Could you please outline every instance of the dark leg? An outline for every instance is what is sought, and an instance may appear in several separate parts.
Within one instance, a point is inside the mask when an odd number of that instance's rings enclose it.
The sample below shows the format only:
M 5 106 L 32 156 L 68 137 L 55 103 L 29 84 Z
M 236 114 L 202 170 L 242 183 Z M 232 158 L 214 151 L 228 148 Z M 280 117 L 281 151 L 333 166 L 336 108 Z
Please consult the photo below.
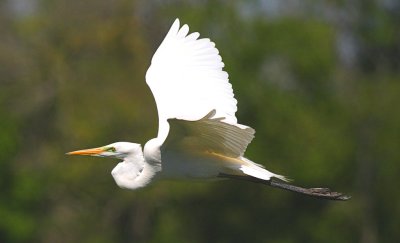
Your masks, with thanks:
M 245 176 L 225 174 L 221 173 L 218 177 L 225 178 L 243 180 L 250 181 L 255 183 L 259 183 L 286 190 L 306 195 L 317 198 L 332 200 L 342 200 L 342 201 L 350 199 L 351 197 L 338 192 L 333 192 L 328 188 L 304 188 L 296 186 L 282 182 L 272 179 L 268 181 L 249 176 Z

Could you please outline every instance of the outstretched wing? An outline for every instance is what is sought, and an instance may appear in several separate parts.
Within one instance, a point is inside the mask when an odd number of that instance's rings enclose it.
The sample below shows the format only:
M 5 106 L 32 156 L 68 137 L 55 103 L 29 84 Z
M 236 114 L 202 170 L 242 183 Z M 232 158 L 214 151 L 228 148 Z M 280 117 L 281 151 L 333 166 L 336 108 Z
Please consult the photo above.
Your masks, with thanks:
M 215 110 L 215 117 L 223 117 L 225 122 L 232 124 L 236 124 L 237 120 L 235 116 L 237 100 L 234 97 L 232 87 L 228 79 L 228 74 L 222 70 L 224 65 L 215 44 L 208 39 L 198 39 L 199 33 L 195 32 L 188 35 L 189 28 L 186 24 L 181 27 L 177 18 L 168 33 L 158 49 L 152 59 L 151 65 L 146 74 L 146 81 L 150 88 L 156 101 L 159 119 L 159 126 L 158 137 L 163 143 L 168 135 L 169 131 L 168 119 L 174 119 L 192 121 L 199 120 L 207 115 L 210 111 Z
M 242 156 L 254 136 L 255 131 L 251 128 L 237 123 L 235 115 L 237 108 L 231 84 L 229 83 L 228 74 L 222 70 L 224 65 L 215 44 L 208 39 L 198 39 L 199 35 L 197 32 L 189 34 L 189 28 L 186 24 L 181 27 L 177 18 L 152 59 L 151 65 L 146 74 L 146 81 L 154 95 L 157 106 L 159 119 L 159 128 L 157 140 L 162 144 L 161 150 L 175 150 L 189 152 L 209 153 L 211 157 L 216 158 L 226 164 L 226 168 L 236 168 L 236 172 L 241 171 L 245 174 L 265 180 L 269 179 L 273 176 L 283 179 L 285 178 L 272 173 Z

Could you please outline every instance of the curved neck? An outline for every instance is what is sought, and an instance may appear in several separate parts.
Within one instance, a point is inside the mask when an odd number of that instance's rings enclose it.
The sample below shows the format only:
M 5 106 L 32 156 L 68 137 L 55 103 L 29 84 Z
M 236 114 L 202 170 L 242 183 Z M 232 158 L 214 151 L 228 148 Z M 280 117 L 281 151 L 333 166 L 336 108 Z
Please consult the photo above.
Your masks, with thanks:
M 154 138 L 150 140 L 145 144 L 143 152 L 144 152 L 144 157 L 146 162 L 152 164 L 159 166 L 161 171 L 161 145 L 162 143 L 159 138 Z
M 139 154 L 133 154 L 128 156 L 120 163 L 114 168 L 111 174 L 119 187 L 133 190 L 139 188 L 143 187 L 150 183 L 155 176 L 161 169 L 161 165 L 156 163 L 150 163 L 144 158 L 142 150 Z
M 147 163 L 145 163 L 141 172 L 138 176 L 125 185 L 126 188 L 129 189 L 135 189 L 143 187 L 149 184 L 157 173 L 157 169 Z

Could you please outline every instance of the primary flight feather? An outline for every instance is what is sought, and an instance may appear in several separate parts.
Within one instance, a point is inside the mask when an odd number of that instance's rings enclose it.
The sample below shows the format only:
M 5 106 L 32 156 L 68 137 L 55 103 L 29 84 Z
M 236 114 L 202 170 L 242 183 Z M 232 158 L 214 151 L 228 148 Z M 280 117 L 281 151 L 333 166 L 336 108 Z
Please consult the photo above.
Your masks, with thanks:
M 199 33 L 195 32 L 190 34 L 188 25 L 181 26 L 177 18 L 151 60 L 151 64 L 146 74 L 146 81 L 154 96 L 158 110 L 159 128 L 157 137 L 150 140 L 145 144 L 144 149 L 139 144 L 124 142 L 119 142 L 97 148 L 74 151 L 67 154 L 74 155 L 87 155 L 107 157 L 115 157 L 123 160 L 112 171 L 112 175 L 120 188 L 135 189 L 143 187 L 154 180 L 163 178 L 200 179 L 225 178 L 239 179 L 261 183 L 317 197 L 340 200 L 344 200 L 348 198 L 340 193 L 332 192 L 325 188 L 313 188 L 307 189 L 287 184 L 281 181 L 287 181 L 285 177 L 270 172 L 259 165 L 244 157 L 244 152 L 254 136 L 255 130 L 245 125 L 238 124 L 235 114 L 237 110 L 237 102 L 234 96 L 227 72 L 223 71 L 224 64 L 214 43 L 208 39 L 204 38 L 199 39 Z M 272 180 L 278 178 L 281 182 Z

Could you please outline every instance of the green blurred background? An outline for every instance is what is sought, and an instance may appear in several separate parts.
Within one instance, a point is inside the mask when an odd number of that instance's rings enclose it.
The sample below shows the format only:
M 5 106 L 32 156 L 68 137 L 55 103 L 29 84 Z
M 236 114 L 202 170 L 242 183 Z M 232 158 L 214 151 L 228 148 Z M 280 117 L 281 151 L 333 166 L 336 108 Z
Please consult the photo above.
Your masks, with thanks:
M 398 178 L 400 174 L 400 27 L 400 2 L 395 0 L 303 1 L 278 0 L 258 1 L 178 1 L 89 0 L 85 1 L 51 0 L 2 0 L 0 7 L 0 242 L 269 242 L 287 243 L 292 242 L 397 242 L 400 238 L 400 198 Z M 177 16 L 192 29 L 215 41 L 222 56 L 239 102 L 237 115 L 240 122 L 256 129 L 257 134 L 245 155 L 274 172 L 288 176 L 298 185 L 327 187 L 350 194 L 353 198 L 348 203 L 318 200 L 255 184 L 232 181 L 206 182 L 161 182 L 139 191 L 124 190 L 117 187 L 109 173 L 118 161 L 98 158 L 65 156 L 65 152 L 122 141 L 145 142 L 157 134 L 157 117 L 155 104 L 144 79 L 152 55 Z

